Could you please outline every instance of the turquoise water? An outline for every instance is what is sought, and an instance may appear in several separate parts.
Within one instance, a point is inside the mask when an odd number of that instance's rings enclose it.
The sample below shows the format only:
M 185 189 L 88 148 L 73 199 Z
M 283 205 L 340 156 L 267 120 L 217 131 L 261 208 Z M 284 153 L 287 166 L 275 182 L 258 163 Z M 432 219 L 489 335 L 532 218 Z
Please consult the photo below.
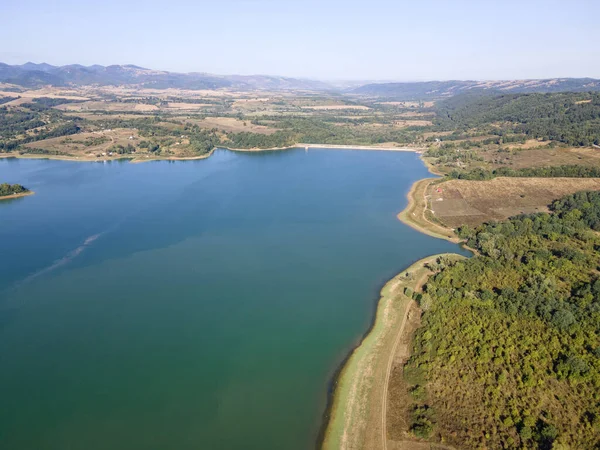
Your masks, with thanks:
M 296 149 L 282 152 L 238 153 L 221 150 L 205 161 L 132 163 L 125 162 L 87 163 L 41 160 L 0 159 L 0 181 L 23 184 L 37 192 L 32 196 L 0 203 L 0 448 L 9 449 L 302 449 L 314 447 L 326 401 L 328 383 L 337 365 L 368 328 L 381 285 L 403 268 L 429 254 L 460 250 L 458 246 L 417 233 L 396 220 L 411 184 L 428 173 L 414 153 Z

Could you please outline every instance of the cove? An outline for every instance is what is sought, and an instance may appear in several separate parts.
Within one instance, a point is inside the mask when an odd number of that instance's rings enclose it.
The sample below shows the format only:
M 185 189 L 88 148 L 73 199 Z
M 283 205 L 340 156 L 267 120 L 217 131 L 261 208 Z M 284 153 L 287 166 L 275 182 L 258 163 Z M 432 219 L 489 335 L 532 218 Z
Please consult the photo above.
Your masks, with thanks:
M 405 152 L 293 149 L 284 151 L 247 153 L 218 150 L 207 160 L 132 164 L 128 162 L 88 163 L 45 160 L 0 159 L 0 181 L 23 184 L 37 195 L 0 202 L 0 407 L 0 441 L 3 449 L 43 448 L 48 449 L 213 449 L 313 449 L 327 401 L 327 386 L 338 365 L 369 328 L 380 289 L 386 281 L 412 263 L 433 253 L 464 252 L 459 246 L 418 233 L 397 220 L 396 214 L 404 208 L 410 185 L 429 174 L 416 154 Z

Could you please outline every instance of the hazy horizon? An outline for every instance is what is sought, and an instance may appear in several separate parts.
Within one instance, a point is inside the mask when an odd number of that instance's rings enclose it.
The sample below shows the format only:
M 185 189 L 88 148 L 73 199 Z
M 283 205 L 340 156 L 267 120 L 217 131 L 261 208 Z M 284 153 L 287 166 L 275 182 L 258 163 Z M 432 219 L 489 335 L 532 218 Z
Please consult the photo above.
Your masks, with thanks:
M 21 64 L 31 61 L 61 66 L 71 64 L 94 65 L 131 64 L 150 69 L 174 72 L 201 72 L 225 75 L 265 75 L 334 81 L 380 81 L 487 80 L 566 78 L 600 78 L 600 51 L 591 35 L 600 12 L 600 4 L 590 0 L 578 0 L 567 3 L 556 1 L 507 1 L 496 4 L 489 2 L 431 0 L 417 3 L 376 0 L 368 3 L 336 0 L 321 2 L 315 1 L 225 0 L 219 3 L 173 0 L 167 9 L 156 1 L 108 1 L 86 5 L 72 0 L 59 0 L 50 5 L 40 0 L 9 0 L 0 5 L 0 13 L 8 19 L 0 31 L 0 60 L 8 64 Z
M 562 77 L 526 78 L 478 79 L 471 78 L 453 79 L 439 79 L 434 78 L 430 79 L 361 79 L 339 78 L 325 78 L 298 76 L 289 76 L 271 73 L 250 73 L 246 74 L 234 73 L 218 73 L 195 71 L 185 72 L 163 69 L 157 69 L 150 67 L 146 67 L 133 63 L 126 63 L 122 64 L 99 64 L 105 67 L 113 65 L 128 66 L 135 66 L 141 69 L 174 73 L 181 73 L 185 74 L 200 73 L 217 76 L 260 76 L 290 78 L 302 79 L 314 81 L 329 82 L 366 83 L 370 82 L 375 83 L 408 83 L 431 82 L 468 81 L 486 82 L 524 80 L 522 81 L 548 79 L 583 79 L 587 78 L 594 79 L 598 78 L 588 76 L 576 77 Z M 46 61 L 26 61 L 22 62 L 17 62 L 9 65 L 20 66 L 30 63 L 39 65 L 42 64 L 48 64 L 56 67 L 80 65 L 86 67 L 91 67 L 98 64 L 92 64 L 86 65 L 75 62 L 59 65 L 50 63 Z M 0 63 L 10 64 L 1 60 Z

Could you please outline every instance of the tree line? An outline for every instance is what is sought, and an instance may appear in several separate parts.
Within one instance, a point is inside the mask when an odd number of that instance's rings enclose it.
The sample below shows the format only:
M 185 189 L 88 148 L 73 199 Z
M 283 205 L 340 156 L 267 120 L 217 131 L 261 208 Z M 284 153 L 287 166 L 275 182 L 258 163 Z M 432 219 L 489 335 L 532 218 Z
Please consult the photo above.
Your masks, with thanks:
M 478 168 L 467 171 L 453 170 L 446 175 L 448 178 L 470 180 L 489 180 L 496 177 L 545 177 L 554 178 L 558 177 L 579 178 L 596 178 L 600 177 L 600 167 L 576 165 L 560 165 L 562 166 L 538 167 L 534 167 L 515 169 L 504 167 L 491 170 L 489 169 Z
M 428 281 L 418 299 L 423 310 L 422 326 L 415 335 L 412 356 L 404 369 L 413 399 L 411 432 L 422 437 L 434 436 L 461 448 L 597 448 L 600 444 L 600 255 L 600 237 L 595 230 L 600 230 L 600 192 L 581 192 L 552 202 L 551 213 L 523 215 L 498 223 L 485 224 L 475 228 L 461 227 L 457 234 L 479 253 L 470 259 L 447 263 L 440 272 Z

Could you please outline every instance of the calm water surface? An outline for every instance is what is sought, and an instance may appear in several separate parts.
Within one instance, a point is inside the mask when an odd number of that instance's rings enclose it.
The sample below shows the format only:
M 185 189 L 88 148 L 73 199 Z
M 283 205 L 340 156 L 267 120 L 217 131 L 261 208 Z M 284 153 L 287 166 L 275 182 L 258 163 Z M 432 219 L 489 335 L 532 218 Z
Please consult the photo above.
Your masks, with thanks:
M 237 153 L 221 150 L 205 161 L 133 163 L 87 163 L 35 160 L 0 159 L 0 181 L 23 184 L 37 192 L 34 196 L 0 203 L 0 448 L 5 449 L 306 449 L 314 446 L 326 400 L 328 381 L 338 363 L 368 328 L 381 284 L 414 261 L 437 252 L 460 251 L 458 246 L 417 233 L 394 217 L 405 205 L 409 185 L 428 174 L 414 153 L 297 149 L 283 152 Z

